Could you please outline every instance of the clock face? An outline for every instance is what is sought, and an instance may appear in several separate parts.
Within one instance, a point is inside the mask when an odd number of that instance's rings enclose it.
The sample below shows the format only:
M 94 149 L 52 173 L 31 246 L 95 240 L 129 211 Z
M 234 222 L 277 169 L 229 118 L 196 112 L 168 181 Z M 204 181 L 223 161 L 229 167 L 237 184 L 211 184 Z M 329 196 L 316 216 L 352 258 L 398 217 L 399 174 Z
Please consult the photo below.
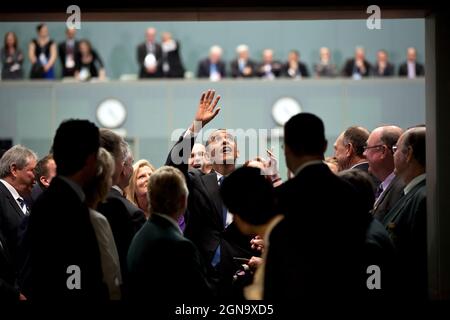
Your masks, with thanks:
M 97 110 L 97 118 L 99 122 L 103 127 L 111 129 L 121 127 L 125 121 L 127 113 L 126 114 L 126 109 L 122 102 L 116 99 L 108 99 L 103 101 L 98 105 Z
M 289 97 L 285 97 L 277 100 L 274 104 L 272 110 L 272 114 L 275 120 L 278 124 L 282 126 L 293 116 L 301 112 L 302 112 L 300 104 L 294 99 Z

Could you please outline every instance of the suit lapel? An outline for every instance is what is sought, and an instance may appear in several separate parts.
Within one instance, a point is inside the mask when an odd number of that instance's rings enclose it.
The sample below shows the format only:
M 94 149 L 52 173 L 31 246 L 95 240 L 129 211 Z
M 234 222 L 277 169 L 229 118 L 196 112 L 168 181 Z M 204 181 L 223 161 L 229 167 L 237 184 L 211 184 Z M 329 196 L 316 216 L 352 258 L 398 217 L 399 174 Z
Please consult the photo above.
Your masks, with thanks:
M 3 192 L 5 196 L 8 200 L 12 208 L 14 208 L 14 209 L 19 216 L 23 218 L 24 214 L 22 210 L 18 205 L 16 201 L 13 197 L 9 191 L 4 185 L 4 184 L 0 182 L 0 191 Z
M 392 223 L 397 219 L 398 215 L 402 212 L 405 205 L 409 202 L 411 198 L 415 197 L 416 194 L 419 189 L 420 188 L 425 185 L 426 181 L 427 180 L 423 180 L 417 185 L 412 189 L 411 188 L 410 192 L 397 202 L 396 204 L 386 216 L 384 222 L 386 224 Z
M 388 194 L 389 194 L 393 187 L 397 182 L 399 178 L 396 176 L 391 182 L 388 187 L 375 202 L 373 211 L 376 211 L 378 207 L 384 200 Z
M 201 177 L 201 180 L 205 187 L 205 189 L 208 195 L 209 200 L 213 203 L 213 205 L 215 208 L 217 218 L 221 225 L 223 225 L 223 220 L 222 213 L 223 203 L 221 199 L 220 192 L 217 180 L 217 175 L 214 171 L 210 173 Z

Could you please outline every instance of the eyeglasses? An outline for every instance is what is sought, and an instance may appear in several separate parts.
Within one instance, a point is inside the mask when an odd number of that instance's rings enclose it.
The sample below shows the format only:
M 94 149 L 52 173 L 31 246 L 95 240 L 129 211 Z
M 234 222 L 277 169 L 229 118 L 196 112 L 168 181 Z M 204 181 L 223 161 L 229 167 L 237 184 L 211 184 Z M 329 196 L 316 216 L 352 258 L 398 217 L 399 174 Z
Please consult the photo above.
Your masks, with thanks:
M 387 147 L 384 145 L 376 145 L 374 146 L 364 146 L 364 151 L 366 151 L 370 149 L 378 148 L 383 147 Z

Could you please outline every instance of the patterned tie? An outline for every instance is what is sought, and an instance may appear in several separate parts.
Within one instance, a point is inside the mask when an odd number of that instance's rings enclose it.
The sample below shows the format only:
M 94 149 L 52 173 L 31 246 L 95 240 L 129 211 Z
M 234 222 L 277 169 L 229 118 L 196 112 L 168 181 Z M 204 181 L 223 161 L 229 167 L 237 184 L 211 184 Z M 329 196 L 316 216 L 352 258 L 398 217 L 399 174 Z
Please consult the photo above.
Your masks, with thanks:
M 383 191 L 383 187 L 381 183 L 380 183 L 377 189 L 375 195 L 375 197 L 377 200 Z
M 28 208 L 26 203 L 22 197 L 18 197 L 20 198 L 17 198 L 18 203 L 19 202 L 21 210 L 23 211 L 25 215 L 28 215 Z

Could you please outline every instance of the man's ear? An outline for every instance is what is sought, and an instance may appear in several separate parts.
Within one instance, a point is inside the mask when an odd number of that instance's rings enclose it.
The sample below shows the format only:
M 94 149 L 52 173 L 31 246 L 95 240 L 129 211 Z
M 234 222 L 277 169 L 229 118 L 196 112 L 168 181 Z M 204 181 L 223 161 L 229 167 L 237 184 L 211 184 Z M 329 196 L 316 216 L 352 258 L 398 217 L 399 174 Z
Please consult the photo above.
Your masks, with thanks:
M 347 157 L 349 157 L 353 154 L 354 150 L 354 148 L 352 144 L 350 143 L 349 142 L 346 146 L 345 144 L 346 152 Z
M 328 142 L 325 138 L 323 149 L 323 154 L 326 152 L 328 144 Z
M 413 150 L 411 146 L 408 146 L 406 155 L 406 159 L 407 163 L 410 163 L 413 159 Z
M 47 178 L 45 176 L 41 176 L 39 179 L 39 180 L 43 186 L 44 185 L 45 187 L 49 187 L 50 183 L 49 183 Z
M 10 166 L 10 173 L 14 176 L 12 177 L 16 177 L 17 175 L 18 168 L 16 164 L 14 163 L 13 162 Z

